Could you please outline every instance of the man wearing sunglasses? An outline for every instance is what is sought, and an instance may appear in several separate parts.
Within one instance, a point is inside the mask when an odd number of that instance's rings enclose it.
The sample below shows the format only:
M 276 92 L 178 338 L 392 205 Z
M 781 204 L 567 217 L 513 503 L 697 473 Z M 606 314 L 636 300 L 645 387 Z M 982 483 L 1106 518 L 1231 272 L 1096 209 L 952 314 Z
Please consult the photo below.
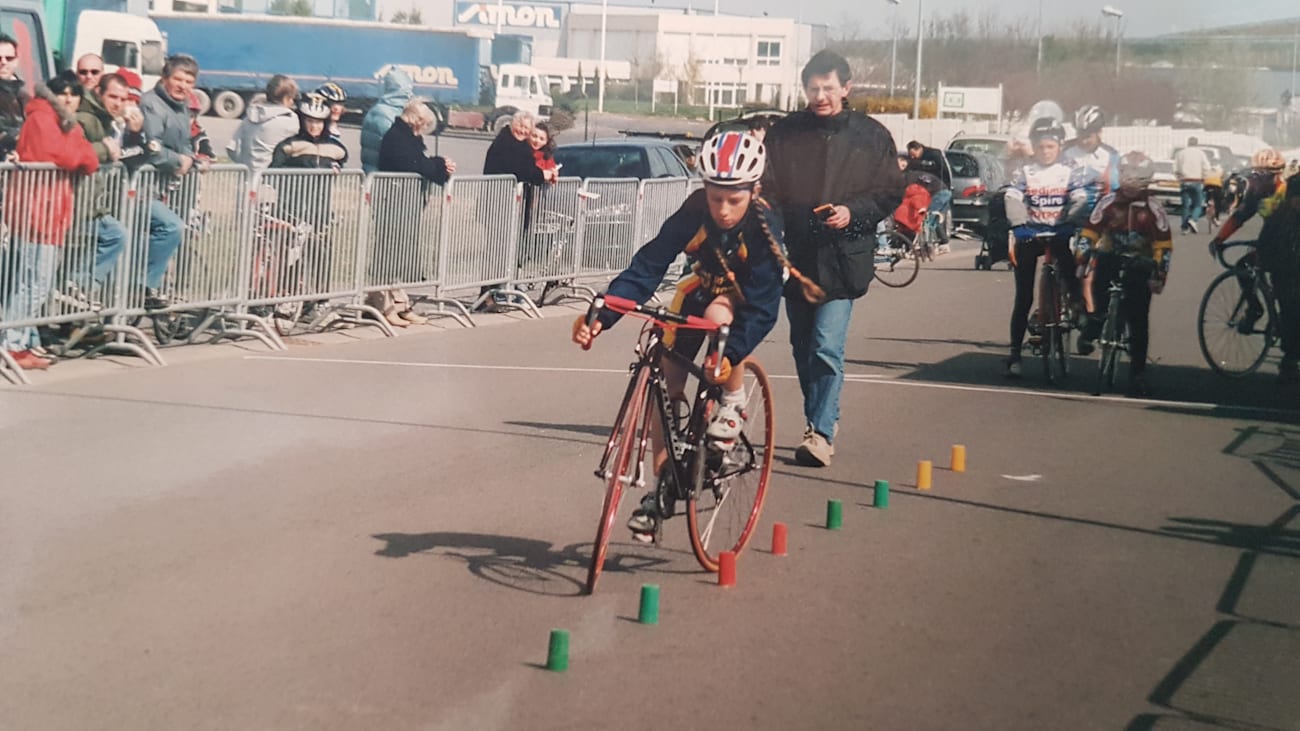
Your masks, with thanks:
M 29 98 L 24 83 L 17 75 L 18 67 L 17 40 L 0 32 L 0 162 L 9 161 L 16 147 L 20 129 L 24 120 L 24 109 Z
M 93 53 L 87 53 L 77 60 L 75 68 L 78 80 L 87 95 L 96 91 L 104 71 L 104 63 L 102 57 Z

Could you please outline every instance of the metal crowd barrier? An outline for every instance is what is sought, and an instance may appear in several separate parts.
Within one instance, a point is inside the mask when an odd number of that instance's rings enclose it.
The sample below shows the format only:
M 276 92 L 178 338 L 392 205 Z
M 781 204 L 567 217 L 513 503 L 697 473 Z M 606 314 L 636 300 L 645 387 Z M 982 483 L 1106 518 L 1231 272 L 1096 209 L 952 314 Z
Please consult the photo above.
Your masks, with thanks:
M 637 211 L 640 181 L 636 179 L 588 179 L 584 186 L 583 204 L 581 210 L 583 249 L 578 269 L 581 277 L 587 279 L 603 278 L 617 274 L 629 262 L 634 251 L 645 242 L 638 240 Z
M 125 352 L 163 365 L 155 344 L 208 342 L 228 338 L 254 337 L 273 349 L 283 349 L 282 334 L 320 329 L 336 322 L 365 323 L 393 333 L 378 310 L 365 304 L 367 295 L 399 287 L 469 327 L 474 325 L 466 305 L 481 305 L 490 300 L 539 316 L 534 303 L 595 294 L 593 288 L 621 270 L 698 183 L 694 180 L 562 179 L 556 184 L 527 191 L 510 176 L 457 176 L 443 189 L 413 175 L 276 169 L 254 174 L 241 165 L 217 165 L 172 181 L 147 166 L 130 176 L 118 165 L 89 176 L 74 176 L 49 165 L 0 165 L 0 198 L 4 199 L 0 233 L 0 334 L 11 346 L 0 349 L 0 369 L 10 381 L 28 382 L 9 352 L 36 327 L 74 326 L 63 348 L 86 344 L 88 352 Z M 167 235 L 179 228 L 180 246 L 167 258 Z M 146 284 L 156 284 L 160 301 L 147 301 Z M 152 339 L 140 328 L 149 323 Z

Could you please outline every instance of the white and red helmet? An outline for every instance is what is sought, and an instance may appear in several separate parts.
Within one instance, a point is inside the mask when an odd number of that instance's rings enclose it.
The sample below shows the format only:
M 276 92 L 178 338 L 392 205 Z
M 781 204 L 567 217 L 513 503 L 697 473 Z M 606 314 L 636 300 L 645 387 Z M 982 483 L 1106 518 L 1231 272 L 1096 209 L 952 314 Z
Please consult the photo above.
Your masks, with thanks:
M 747 132 L 733 130 L 716 134 L 704 141 L 699 159 L 701 175 L 707 183 L 720 186 L 735 187 L 753 185 L 761 179 L 765 167 L 766 153 L 764 145 L 758 138 Z

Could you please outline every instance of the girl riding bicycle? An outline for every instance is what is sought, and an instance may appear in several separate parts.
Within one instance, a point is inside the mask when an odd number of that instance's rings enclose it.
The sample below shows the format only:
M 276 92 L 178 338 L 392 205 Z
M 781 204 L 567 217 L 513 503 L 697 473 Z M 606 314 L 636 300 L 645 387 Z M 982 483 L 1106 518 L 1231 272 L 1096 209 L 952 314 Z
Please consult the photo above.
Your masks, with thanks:
M 777 321 L 783 285 L 782 267 L 800 282 L 805 298 L 819 302 L 825 295 L 818 286 L 788 264 L 777 232 L 781 230 L 773 210 L 759 195 L 758 184 L 766 164 L 766 149 L 754 135 L 739 131 L 725 131 L 704 141 L 699 161 L 705 189 L 692 193 L 678 210 L 666 220 L 657 236 L 638 250 L 627 269 L 610 282 L 608 294 L 643 303 L 653 295 L 673 261 L 684 252 L 693 261 L 691 272 L 678 283 L 671 309 L 679 314 L 699 316 L 716 323 L 729 325 L 731 332 L 713 381 L 724 386 L 721 406 L 712 417 L 707 436 L 723 448 L 740 433 L 745 419 L 742 362 L 772 329 Z M 628 523 L 638 541 L 651 539 L 660 519 L 652 490 Z M 587 349 L 598 334 L 615 323 L 621 315 L 605 309 L 590 328 L 582 315 L 573 324 L 572 340 Z M 666 333 L 665 344 L 688 357 L 694 357 L 704 338 L 697 332 Z M 664 366 L 672 398 L 683 398 L 686 374 L 668 362 Z M 655 470 L 658 475 L 668 456 L 656 442 Z M 711 364 L 707 371 L 712 378 L 715 371 Z

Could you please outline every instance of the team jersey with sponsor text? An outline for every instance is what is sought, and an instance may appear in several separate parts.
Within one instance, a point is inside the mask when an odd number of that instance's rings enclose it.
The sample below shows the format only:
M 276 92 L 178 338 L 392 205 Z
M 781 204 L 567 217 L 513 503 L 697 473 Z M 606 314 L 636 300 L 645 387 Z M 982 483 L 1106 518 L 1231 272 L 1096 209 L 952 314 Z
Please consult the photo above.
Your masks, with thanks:
M 1016 171 L 1007 194 L 1008 200 L 1022 200 L 1026 209 L 1028 225 L 1053 227 L 1066 223 L 1077 210 L 1090 210 L 1096 199 L 1096 177 L 1090 169 L 1062 160 L 1046 167 L 1031 161 Z

